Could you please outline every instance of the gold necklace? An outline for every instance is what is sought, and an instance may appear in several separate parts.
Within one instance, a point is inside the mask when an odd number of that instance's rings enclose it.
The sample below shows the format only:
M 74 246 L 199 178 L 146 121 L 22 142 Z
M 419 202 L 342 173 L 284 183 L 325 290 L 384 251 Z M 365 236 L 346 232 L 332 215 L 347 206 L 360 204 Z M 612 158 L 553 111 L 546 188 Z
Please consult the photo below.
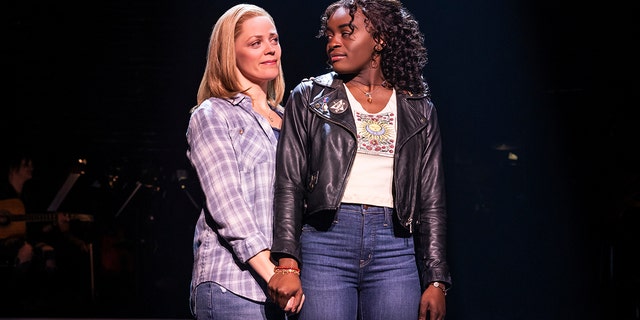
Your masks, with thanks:
M 270 110 L 267 114 L 267 118 L 272 128 L 275 128 L 280 129 L 281 125 L 281 124 L 278 123 L 276 117 L 277 116 L 278 120 L 280 118 L 279 114 L 274 110 Z M 271 114 L 275 114 L 276 116 L 275 116 Z
M 363 93 L 366 97 L 366 99 L 368 103 L 372 103 L 373 99 L 372 98 L 372 94 L 380 87 L 386 87 L 386 80 L 379 84 L 374 84 L 372 85 L 376 87 L 371 91 L 365 91 L 360 88 L 359 87 L 354 85 L 354 87 Z M 367 86 L 367 85 L 363 83 L 356 80 L 350 80 L 356 83 L 363 84 L 361 85 Z
M 254 110 L 264 117 L 266 119 L 271 123 L 274 123 L 275 121 L 274 116 L 273 118 L 272 113 L 275 113 L 274 109 L 271 106 L 267 100 L 267 108 L 265 109 L 261 109 L 262 112 L 258 111 L 258 109 L 254 108 Z
M 271 114 L 272 113 L 271 111 L 267 111 L 267 117 L 270 123 L 273 123 L 274 121 L 274 119 Z

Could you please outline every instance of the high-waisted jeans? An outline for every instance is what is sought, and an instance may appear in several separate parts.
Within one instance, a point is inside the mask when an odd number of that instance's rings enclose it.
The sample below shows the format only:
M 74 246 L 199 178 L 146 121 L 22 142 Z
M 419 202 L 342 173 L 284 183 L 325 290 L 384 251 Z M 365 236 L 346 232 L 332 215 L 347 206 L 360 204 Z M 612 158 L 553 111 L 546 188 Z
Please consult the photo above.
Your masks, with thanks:
M 418 318 L 421 289 L 412 236 L 407 234 L 400 236 L 394 236 L 393 209 L 389 208 L 362 205 L 342 204 L 328 230 L 321 231 L 309 224 L 304 224 L 301 239 L 302 260 L 301 279 L 306 298 L 300 316 L 300 320 L 337 320 L 414 320 Z

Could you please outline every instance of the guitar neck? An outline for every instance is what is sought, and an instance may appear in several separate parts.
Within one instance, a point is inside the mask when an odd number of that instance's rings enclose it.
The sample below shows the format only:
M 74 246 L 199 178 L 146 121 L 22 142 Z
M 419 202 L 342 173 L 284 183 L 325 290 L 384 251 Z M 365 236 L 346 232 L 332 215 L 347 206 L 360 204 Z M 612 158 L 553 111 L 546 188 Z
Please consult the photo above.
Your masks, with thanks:
M 77 220 L 87 222 L 93 222 L 93 216 L 88 214 L 72 213 L 51 212 L 41 213 L 35 213 L 25 214 L 25 209 L 21 200 L 16 198 L 0 200 L 0 239 L 16 236 L 24 236 L 26 232 L 26 226 L 28 222 L 57 222 L 59 214 L 63 214 L 70 220 Z
M 57 220 L 57 215 L 56 211 L 51 213 L 42 213 L 34 214 L 36 213 L 28 214 L 12 215 L 9 217 L 11 221 L 35 222 L 52 222 Z

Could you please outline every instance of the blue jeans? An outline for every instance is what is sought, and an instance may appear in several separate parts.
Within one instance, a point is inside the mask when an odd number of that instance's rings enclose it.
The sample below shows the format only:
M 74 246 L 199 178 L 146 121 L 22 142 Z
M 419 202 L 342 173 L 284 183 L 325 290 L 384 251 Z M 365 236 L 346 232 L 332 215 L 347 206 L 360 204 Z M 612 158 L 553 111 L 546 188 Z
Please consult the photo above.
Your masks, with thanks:
M 270 302 L 264 303 L 253 301 L 237 295 L 229 291 L 225 288 L 213 282 L 206 282 L 197 286 L 195 295 L 191 302 L 191 308 L 194 318 L 198 320 L 226 320 L 249 319 L 278 320 L 285 320 L 284 312 L 276 305 Z
M 414 320 L 418 318 L 421 289 L 412 236 L 407 234 L 400 236 L 394 236 L 393 209 L 360 205 L 342 204 L 328 230 L 321 230 L 307 223 L 303 227 L 301 238 L 302 261 L 301 278 L 303 289 L 306 297 L 299 320 L 337 320 Z

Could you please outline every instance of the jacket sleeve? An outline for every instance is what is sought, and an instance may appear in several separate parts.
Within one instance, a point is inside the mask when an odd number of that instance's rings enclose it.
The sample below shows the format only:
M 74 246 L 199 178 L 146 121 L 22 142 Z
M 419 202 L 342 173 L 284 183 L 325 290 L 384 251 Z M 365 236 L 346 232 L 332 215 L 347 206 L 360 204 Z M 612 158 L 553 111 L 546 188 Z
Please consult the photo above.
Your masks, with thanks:
M 435 281 L 445 282 L 448 289 L 452 283 L 446 256 L 446 237 L 447 233 L 446 222 L 447 214 L 446 209 L 445 186 L 441 139 L 440 130 L 436 110 L 430 100 L 427 99 L 427 107 L 426 114 L 428 123 L 426 135 L 426 145 L 423 151 L 421 167 L 423 173 L 421 183 L 422 187 L 420 197 L 422 197 L 419 217 L 417 225 L 418 231 L 417 247 L 420 260 L 421 276 L 425 285 Z
M 299 242 L 301 232 L 304 207 L 305 187 L 307 176 L 308 135 L 305 119 L 311 115 L 308 110 L 310 85 L 304 82 L 295 87 L 286 103 L 282 127 L 276 154 L 277 161 L 276 168 L 276 179 L 274 205 L 274 239 L 272 249 L 272 257 L 277 260 L 282 257 L 293 257 L 301 264 L 301 256 Z

